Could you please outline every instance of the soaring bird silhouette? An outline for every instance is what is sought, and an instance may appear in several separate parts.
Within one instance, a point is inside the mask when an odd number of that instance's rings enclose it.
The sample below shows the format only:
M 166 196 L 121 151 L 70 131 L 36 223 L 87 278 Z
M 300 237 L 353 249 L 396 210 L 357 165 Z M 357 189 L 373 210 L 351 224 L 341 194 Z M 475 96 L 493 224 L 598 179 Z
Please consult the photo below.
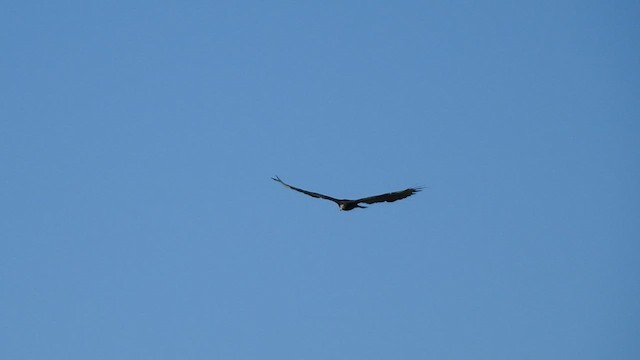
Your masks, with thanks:
M 305 194 L 315 198 L 319 198 L 329 200 L 334 202 L 339 206 L 340 210 L 347 211 L 357 208 L 366 208 L 366 206 L 361 206 L 360 203 L 371 204 L 382 202 L 392 202 L 406 198 L 422 190 L 422 187 L 410 188 L 400 191 L 387 193 L 353 200 L 349 199 L 338 199 L 325 195 L 301 189 L 290 185 L 281 180 L 277 175 L 273 180 L 278 182 L 288 188 Z

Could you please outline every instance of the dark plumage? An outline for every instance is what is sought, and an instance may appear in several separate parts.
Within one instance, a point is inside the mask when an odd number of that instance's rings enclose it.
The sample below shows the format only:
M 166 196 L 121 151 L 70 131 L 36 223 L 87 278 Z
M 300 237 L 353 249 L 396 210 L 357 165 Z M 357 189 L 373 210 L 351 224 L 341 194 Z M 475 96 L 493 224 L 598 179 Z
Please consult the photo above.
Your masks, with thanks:
M 273 180 L 278 182 L 288 188 L 305 194 L 315 198 L 319 198 L 329 200 L 334 202 L 339 205 L 340 210 L 347 211 L 357 208 L 367 208 L 364 206 L 359 205 L 360 203 L 371 204 L 382 202 L 392 202 L 406 198 L 422 190 L 422 187 L 410 188 L 400 191 L 387 193 L 353 200 L 347 199 L 338 199 L 325 195 L 301 189 L 287 184 L 277 176 Z

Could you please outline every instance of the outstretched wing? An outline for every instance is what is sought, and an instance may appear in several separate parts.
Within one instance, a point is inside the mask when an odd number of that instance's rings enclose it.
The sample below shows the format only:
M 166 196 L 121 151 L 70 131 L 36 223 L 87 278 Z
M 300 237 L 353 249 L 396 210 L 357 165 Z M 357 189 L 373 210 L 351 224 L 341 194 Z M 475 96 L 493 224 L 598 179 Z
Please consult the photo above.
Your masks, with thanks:
M 287 184 L 283 181 L 277 176 L 273 178 L 273 180 L 278 182 L 288 188 L 305 194 L 315 198 L 319 198 L 329 200 L 335 202 L 339 204 L 339 200 L 332 197 L 317 193 L 308 191 L 298 188 L 292 186 L 288 184 Z
M 359 199 L 354 201 L 359 203 L 363 203 L 370 204 L 382 202 L 392 202 L 406 198 L 422 190 L 422 188 L 419 187 L 415 188 L 410 188 L 400 191 L 383 194 Z

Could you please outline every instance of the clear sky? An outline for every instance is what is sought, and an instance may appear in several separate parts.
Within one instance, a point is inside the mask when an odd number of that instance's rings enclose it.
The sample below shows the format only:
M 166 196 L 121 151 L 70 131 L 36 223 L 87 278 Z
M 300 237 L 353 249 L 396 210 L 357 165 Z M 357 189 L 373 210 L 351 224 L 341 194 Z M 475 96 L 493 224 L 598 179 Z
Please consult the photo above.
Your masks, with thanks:
M 640 21 L 640 5 L 634 1 L 84 1 L 22 1 L 3 3 L 0 20 L 0 359 L 563 359 L 640 359 Z M 406 200 L 342 213 L 334 203 L 290 191 L 269 178 L 276 175 L 295 186 L 337 197 L 360 197 L 422 185 L 426 190 Z

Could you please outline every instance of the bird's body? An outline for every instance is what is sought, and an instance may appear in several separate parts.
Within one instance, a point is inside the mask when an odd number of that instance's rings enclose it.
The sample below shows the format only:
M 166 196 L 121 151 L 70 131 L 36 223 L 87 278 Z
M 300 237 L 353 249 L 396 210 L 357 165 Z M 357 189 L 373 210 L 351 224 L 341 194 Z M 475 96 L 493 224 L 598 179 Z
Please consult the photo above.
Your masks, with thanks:
M 348 211 L 353 209 L 356 208 L 367 208 L 363 206 L 360 206 L 357 202 L 353 201 L 345 200 L 341 200 L 343 201 L 339 203 L 339 206 L 340 210 L 344 211 Z
M 325 195 L 301 189 L 287 184 L 278 177 L 276 177 L 271 179 L 278 182 L 288 188 L 305 194 L 312 197 L 329 200 L 336 203 L 342 211 L 349 211 L 356 208 L 366 208 L 366 206 L 359 205 L 360 203 L 371 204 L 382 202 L 392 202 L 406 198 L 422 190 L 422 188 L 418 187 L 414 188 L 410 188 L 400 191 L 382 194 L 353 200 L 349 199 L 338 199 Z

